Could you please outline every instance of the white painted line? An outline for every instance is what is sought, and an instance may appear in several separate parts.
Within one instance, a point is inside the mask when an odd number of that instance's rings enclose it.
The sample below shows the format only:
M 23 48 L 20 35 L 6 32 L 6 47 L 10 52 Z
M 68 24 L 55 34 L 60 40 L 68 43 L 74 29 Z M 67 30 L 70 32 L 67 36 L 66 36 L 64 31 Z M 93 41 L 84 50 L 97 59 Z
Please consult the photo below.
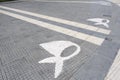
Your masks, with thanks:
M 105 78 L 105 80 L 120 80 L 120 48 L 118 52 L 118 53 L 110 69 L 108 74 Z
M 68 3 L 76 3 L 89 4 L 98 4 L 107 6 L 111 6 L 112 4 L 110 2 L 106 1 L 73 1 L 63 0 L 65 1 L 59 0 L 36 0 L 34 1 L 47 2 L 55 2 Z
M 5 9 L 10 10 L 21 13 L 33 16 L 38 17 L 49 20 L 61 23 L 69 25 L 75 27 L 85 29 L 92 31 L 101 33 L 109 35 L 108 34 L 112 31 L 105 29 L 101 28 L 88 25 L 80 23 L 67 20 L 53 17 L 39 14 L 31 12 L 21 10 L 13 8 L 6 7 L 4 6 L 0 6 L 0 8 L 1 8 Z
M 34 24 L 47 29 L 55 31 L 61 33 L 74 37 L 79 39 L 84 40 L 97 45 L 101 45 L 103 43 L 104 39 L 102 38 L 97 37 L 86 34 L 79 32 L 75 31 L 65 28 L 64 28 L 60 26 L 54 25 L 41 21 L 40 21 L 27 17 L 17 14 L 9 12 L 4 10 L 0 10 L 0 13 L 13 17 L 27 22 Z M 88 39 L 93 39 L 96 41 L 90 40 Z
M 115 5 L 120 4 L 120 0 L 107 0 L 107 1 L 117 4 Z
M 51 54 L 55 56 L 51 57 L 50 57 L 42 60 L 37 63 L 41 63 L 39 64 L 44 63 L 55 63 L 55 77 L 53 78 L 57 78 L 59 76 L 63 69 L 62 70 L 64 61 L 68 60 L 68 59 L 72 58 L 78 54 L 79 54 L 79 53 L 81 50 L 80 46 L 75 43 L 74 43 L 70 41 L 51 41 L 53 42 L 49 42 L 40 44 L 41 48 L 42 47 Z M 61 57 L 62 52 L 67 48 L 71 46 L 75 46 L 76 48 L 76 50 L 70 55 L 65 57 Z

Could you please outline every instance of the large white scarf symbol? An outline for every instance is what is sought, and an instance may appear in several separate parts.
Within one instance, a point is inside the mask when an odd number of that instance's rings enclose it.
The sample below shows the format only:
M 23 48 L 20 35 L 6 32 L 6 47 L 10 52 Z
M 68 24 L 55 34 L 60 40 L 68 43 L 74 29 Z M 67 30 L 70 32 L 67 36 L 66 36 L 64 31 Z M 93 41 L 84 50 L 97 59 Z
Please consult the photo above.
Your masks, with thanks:
M 50 57 L 42 60 L 38 62 L 41 63 L 55 63 L 55 75 L 54 73 L 56 79 L 60 74 L 62 72 L 63 64 L 64 61 L 69 59 L 75 56 L 81 51 L 80 46 L 79 46 L 76 44 L 69 41 L 52 41 L 54 42 L 50 42 L 41 44 L 39 45 L 44 48 L 46 50 L 51 54 L 55 56 L 54 57 Z M 71 46 L 75 46 L 76 47 L 76 51 L 72 54 L 66 57 L 61 57 L 62 52 L 67 48 Z

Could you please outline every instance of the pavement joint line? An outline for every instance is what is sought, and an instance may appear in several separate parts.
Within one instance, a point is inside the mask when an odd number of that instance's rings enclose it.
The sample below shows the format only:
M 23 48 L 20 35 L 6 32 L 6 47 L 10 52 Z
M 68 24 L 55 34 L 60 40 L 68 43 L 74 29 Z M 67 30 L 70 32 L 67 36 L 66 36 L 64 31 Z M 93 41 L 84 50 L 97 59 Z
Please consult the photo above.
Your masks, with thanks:
M 110 34 L 111 30 L 109 30 L 105 29 L 92 26 L 80 23 L 72 21 L 59 18 L 48 16 L 36 13 L 31 12 L 18 9 L 8 7 L 2 6 L 0 6 L 0 8 L 13 11 L 25 14 L 30 15 L 32 16 L 41 18 L 49 20 L 60 23 L 69 25 L 75 27 L 85 29 L 92 31 L 101 33 L 109 35 L 107 34 Z
M 72 36 L 72 37 L 80 39 L 94 44 L 100 46 L 103 42 L 105 39 L 103 38 L 96 37 L 91 35 L 79 32 L 65 28 L 63 28 L 63 27 L 51 24 L 41 21 L 37 20 L 27 17 L 17 14 L 9 12 L 4 10 L 0 10 L 0 14 L 1 12 L 2 14 L 10 16 L 18 19 L 21 20 L 31 23 L 44 28 L 54 31 L 67 35 Z
M 107 75 L 104 80 L 120 80 L 119 73 L 120 75 L 120 48 L 118 52 L 118 53 L 109 71 Z

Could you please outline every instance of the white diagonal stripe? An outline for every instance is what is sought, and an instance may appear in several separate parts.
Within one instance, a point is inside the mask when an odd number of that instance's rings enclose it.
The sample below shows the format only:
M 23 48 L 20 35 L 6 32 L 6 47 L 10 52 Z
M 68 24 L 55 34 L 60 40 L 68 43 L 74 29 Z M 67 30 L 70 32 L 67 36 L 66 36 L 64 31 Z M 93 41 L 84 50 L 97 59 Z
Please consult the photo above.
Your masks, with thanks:
M 10 10 L 21 13 L 33 16 L 38 17 L 49 20 L 57 22 L 64 24 L 65 24 L 75 27 L 85 29 L 92 31 L 101 33 L 109 35 L 108 34 L 112 31 L 105 29 L 96 27 L 84 24 L 76 22 L 63 19 L 53 17 L 44 15 L 31 12 L 25 11 L 19 9 L 11 8 L 3 6 L 0 6 L 0 8 Z
M 107 76 L 106 76 L 104 80 L 120 80 L 120 75 L 119 77 L 120 73 L 120 50 L 119 50 L 117 55 L 111 67 Z
M 51 30 L 61 33 L 74 37 L 79 39 L 84 40 L 97 45 L 101 45 L 103 43 L 104 39 L 102 38 L 97 37 L 86 34 L 79 32 L 75 31 L 65 28 L 64 28 L 60 26 L 53 25 L 42 21 L 40 21 L 27 17 L 17 14 L 9 12 L 4 10 L 0 10 L 0 13 L 13 17 L 27 22 L 37 25 L 41 27 L 46 28 L 50 30 Z

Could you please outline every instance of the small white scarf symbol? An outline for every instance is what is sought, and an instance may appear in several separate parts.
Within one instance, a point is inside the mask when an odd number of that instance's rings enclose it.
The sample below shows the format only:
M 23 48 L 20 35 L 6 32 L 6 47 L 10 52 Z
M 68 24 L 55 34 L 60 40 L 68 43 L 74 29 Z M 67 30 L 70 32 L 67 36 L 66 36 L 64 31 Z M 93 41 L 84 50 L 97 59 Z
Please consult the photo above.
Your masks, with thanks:
M 87 21 L 97 22 L 93 25 L 102 25 L 106 27 L 106 28 L 110 28 L 109 27 L 108 23 L 111 22 L 107 19 L 97 18 L 93 18 L 91 19 L 87 19 Z
M 55 75 L 54 73 L 56 79 L 60 74 L 62 72 L 63 64 L 64 61 L 69 59 L 75 56 L 81 51 L 80 46 L 79 46 L 76 44 L 69 41 L 52 41 L 54 42 L 50 42 L 41 44 L 39 45 L 44 48 L 46 50 L 51 54 L 55 56 L 54 57 L 50 57 L 42 60 L 38 62 L 41 63 L 55 63 Z M 62 52 L 67 48 L 71 46 L 75 46 L 76 47 L 76 51 L 72 54 L 66 57 L 61 57 Z

